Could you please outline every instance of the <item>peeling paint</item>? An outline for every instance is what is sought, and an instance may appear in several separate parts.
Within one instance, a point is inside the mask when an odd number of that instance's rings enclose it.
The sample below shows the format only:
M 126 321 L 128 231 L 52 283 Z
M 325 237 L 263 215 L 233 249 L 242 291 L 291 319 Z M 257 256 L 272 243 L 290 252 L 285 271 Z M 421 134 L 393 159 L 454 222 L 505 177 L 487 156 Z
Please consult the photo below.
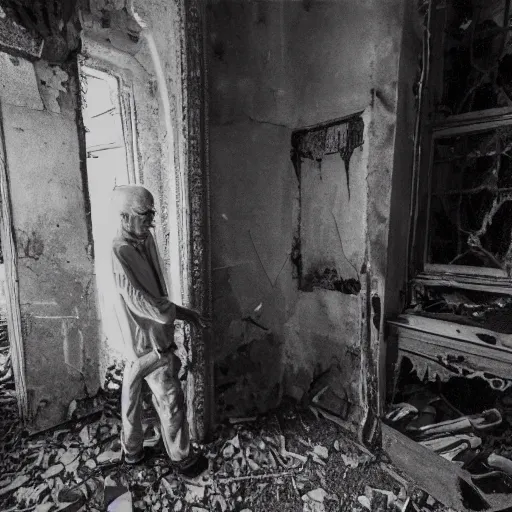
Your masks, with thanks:
M 483 333 L 477 333 L 476 336 L 481 340 L 488 344 L 492 345 L 496 345 L 497 344 L 497 340 L 495 336 L 490 335 Z
M 23 230 L 17 228 L 16 233 L 16 237 L 18 244 L 18 257 L 21 259 L 25 258 L 32 259 L 36 261 L 40 259 L 44 252 L 44 241 L 37 232 L 33 230 L 30 234 Z
M 60 92 L 66 93 L 67 91 L 66 85 L 69 79 L 68 74 L 61 68 L 57 66 L 49 64 L 42 60 L 38 60 L 35 65 L 38 86 L 45 109 L 53 113 L 61 113 L 61 107 L 58 100 Z
M 0 51 L 0 97 L 4 103 L 40 110 L 44 108 L 40 95 L 37 88 L 37 81 L 33 64 L 21 58 L 16 59 L 9 55 Z M 15 65 L 14 61 L 18 62 Z
M 291 158 L 294 165 L 297 176 L 300 176 L 300 159 L 303 158 L 321 161 L 327 154 L 339 153 L 345 165 L 345 169 L 348 193 L 350 199 L 350 180 L 349 176 L 350 160 L 355 149 L 362 146 L 364 140 L 363 136 L 364 130 L 364 123 L 361 115 L 356 115 L 341 121 L 336 121 L 306 130 L 301 130 L 297 131 L 292 134 L 292 147 Z
M 30 60 L 34 60 L 40 57 L 42 52 L 43 44 L 42 38 L 28 32 L 27 30 L 14 20 L 12 15 L 0 7 L 1 11 L 0 20 L 0 51 L 4 51 Z
M 302 291 L 311 291 L 316 288 L 321 288 L 327 290 L 337 291 L 345 294 L 356 295 L 360 293 L 361 289 L 361 282 L 357 279 L 352 278 L 344 279 L 338 275 L 338 269 L 329 268 L 310 270 L 303 278 Z
M 56 0 L 48 3 L 43 0 L 33 0 L 29 3 L 18 0 L 13 0 L 6 6 L 10 19 L 23 28 L 25 33 L 27 33 L 41 45 L 41 39 L 43 43 L 40 53 L 43 59 L 56 63 L 64 63 L 68 58 L 70 54 L 79 48 L 80 40 L 79 34 L 80 26 L 76 6 L 78 0 Z M 27 41 L 23 40 L 24 46 L 27 47 Z

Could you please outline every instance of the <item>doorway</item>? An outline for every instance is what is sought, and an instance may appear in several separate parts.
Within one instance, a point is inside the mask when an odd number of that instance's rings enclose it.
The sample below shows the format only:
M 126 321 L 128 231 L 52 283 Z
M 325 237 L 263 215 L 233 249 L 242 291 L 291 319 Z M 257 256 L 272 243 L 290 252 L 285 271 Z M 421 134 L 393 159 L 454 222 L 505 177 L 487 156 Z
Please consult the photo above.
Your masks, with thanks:
M 82 74 L 83 100 L 82 113 L 86 133 L 85 137 L 87 156 L 87 174 L 90 201 L 97 297 L 100 322 L 101 346 L 105 353 L 104 362 L 111 362 L 118 358 L 122 341 L 121 334 L 113 308 L 111 296 L 113 285 L 110 268 L 110 254 L 112 241 L 117 228 L 110 219 L 110 199 L 114 187 L 137 182 L 133 159 L 134 149 L 133 139 L 124 127 L 131 124 L 132 119 L 126 119 L 127 115 L 131 117 L 131 113 L 124 108 L 126 98 L 122 98 L 120 79 L 106 72 L 85 66 L 81 68 Z

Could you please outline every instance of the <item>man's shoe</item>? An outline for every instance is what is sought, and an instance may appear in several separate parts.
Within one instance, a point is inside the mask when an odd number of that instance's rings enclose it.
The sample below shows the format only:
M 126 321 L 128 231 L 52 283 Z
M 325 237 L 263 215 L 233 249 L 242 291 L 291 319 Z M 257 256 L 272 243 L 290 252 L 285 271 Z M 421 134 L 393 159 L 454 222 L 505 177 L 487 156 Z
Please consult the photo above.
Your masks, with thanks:
M 141 451 L 135 454 L 130 454 L 124 453 L 124 462 L 129 465 L 135 465 L 141 463 L 144 459 L 145 455 L 144 450 L 141 450 Z
M 173 462 L 173 464 L 179 473 L 184 476 L 188 478 L 195 478 L 205 472 L 208 468 L 208 459 L 202 454 L 194 454 L 179 462 Z

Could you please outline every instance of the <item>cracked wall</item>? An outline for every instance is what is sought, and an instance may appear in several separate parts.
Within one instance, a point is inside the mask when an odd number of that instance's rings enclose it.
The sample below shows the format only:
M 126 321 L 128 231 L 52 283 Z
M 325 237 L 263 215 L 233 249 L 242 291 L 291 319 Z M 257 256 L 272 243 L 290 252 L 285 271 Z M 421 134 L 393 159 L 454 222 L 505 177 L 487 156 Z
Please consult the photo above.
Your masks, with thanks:
M 397 102 L 398 73 L 403 11 L 403 2 L 364 2 L 260 2 L 210 1 L 209 6 L 210 147 L 212 189 L 212 254 L 217 377 L 219 382 L 218 401 L 224 413 L 239 414 L 268 409 L 286 394 L 301 399 L 317 376 L 335 364 L 355 369 L 343 374 L 352 407 L 350 420 L 354 426 L 369 416 L 368 403 L 376 413 L 379 389 L 376 380 L 385 303 L 385 283 Z M 354 150 L 347 170 L 341 154 L 327 155 L 320 164 L 314 159 L 303 159 L 299 176 L 289 156 L 293 131 L 365 111 L 365 146 Z M 352 279 L 361 284 L 353 295 L 310 285 L 311 291 L 299 290 L 298 277 L 309 256 L 312 269 L 336 288 L 337 281 Z M 306 198 L 306 210 L 299 208 L 299 179 L 311 182 L 326 201 L 316 204 L 313 196 Z M 315 220 L 308 227 L 313 233 L 309 247 L 297 230 L 307 209 Z M 260 333 L 241 320 L 245 317 L 253 318 L 269 330 Z M 343 257 L 333 215 L 333 209 L 347 258 Z M 363 383 L 359 369 L 368 367 L 371 377 Z
M 35 65 L 19 57 L 0 54 L 2 121 L 12 209 L 12 226 L 18 261 L 18 274 L 29 413 L 33 429 L 43 428 L 66 418 L 68 405 L 74 399 L 97 391 L 97 322 L 95 305 L 93 263 L 91 259 L 79 153 L 79 136 L 76 117 L 78 87 L 76 68 L 71 63 L 58 67 L 40 59 Z

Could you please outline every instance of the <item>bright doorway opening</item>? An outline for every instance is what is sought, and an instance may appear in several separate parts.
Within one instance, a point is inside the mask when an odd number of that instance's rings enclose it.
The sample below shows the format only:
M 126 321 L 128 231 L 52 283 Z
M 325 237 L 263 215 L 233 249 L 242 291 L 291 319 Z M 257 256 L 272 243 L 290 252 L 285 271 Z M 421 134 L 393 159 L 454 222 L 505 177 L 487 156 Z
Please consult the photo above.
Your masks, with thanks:
M 111 361 L 119 354 L 122 342 L 121 333 L 113 307 L 113 283 L 110 266 L 112 241 L 118 227 L 110 216 L 110 197 L 115 186 L 136 183 L 133 158 L 135 152 L 133 138 L 126 128 L 132 125 L 132 111 L 126 111 L 127 98 L 123 98 L 120 80 L 116 77 L 105 72 L 88 67 L 82 67 L 83 106 L 82 111 L 86 134 L 87 166 L 88 185 L 90 199 L 97 296 L 101 326 L 102 347 L 106 352 L 106 362 Z

